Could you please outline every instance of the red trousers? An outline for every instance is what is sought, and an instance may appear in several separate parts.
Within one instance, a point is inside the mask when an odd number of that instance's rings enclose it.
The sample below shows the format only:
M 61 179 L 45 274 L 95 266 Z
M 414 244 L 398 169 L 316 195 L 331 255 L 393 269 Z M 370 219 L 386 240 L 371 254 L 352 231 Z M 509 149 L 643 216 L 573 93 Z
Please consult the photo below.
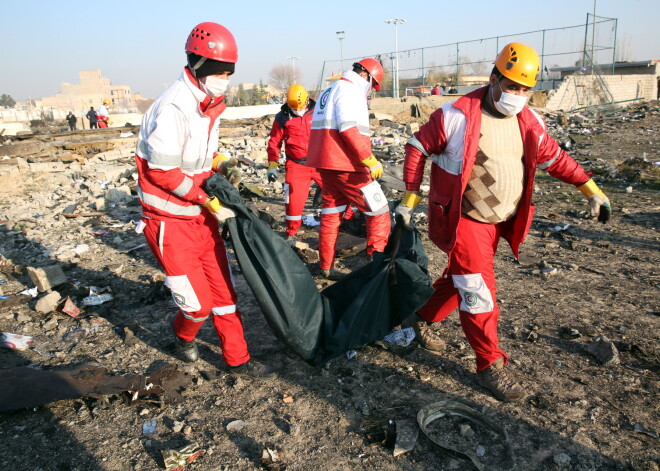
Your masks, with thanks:
M 176 334 L 181 338 L 189 341 L 195 338 L 204 321 L 211 315 L 213 323 L 221 344 L 223 356 L 229 366 L 241 365 L 250 359 L 240 314 L 236 307 L 236 298 L 224 244 L 219 233 L 217 220 L 204 211 L 204 215 L 190 222 L 166 222 L 149 219 L 144 219 L 146 225 L 144 231 L 148 245 L 166 273 L 165 285 L 171 290 L 173 298 L 179 309 L 173 324 Z
M 361 189 L 374 181 L 369 173 L 353 172 L 347 172 L 319 169 L 323 185 L 322 212 L 319 233 L 319 268 L 327 271 L 333 267 L 335 255 L 335 251 L 342 215 L 351 205 L 366 215 L 367 245 L 367 254 L 371 254 L 375 251 L 381 252 L 385 249 L 391 228 L 389 205 L 375 211 L 370 208 Z
M 477 372 L 483 370 L 503 355 L 506 363 L 508 356 L 498 347 L 498 335 L 497 331 L 499 310 L 496 300 L 496 286 L 494 270 L 494 257 L 502 229 L 507 222 L 496 224 L 481 223 L 468 218 L 461 218 L 457 231 L 456 245 L 448 255 L 449 259 L 447 268 L 443 274 L 433 285 L 435 292 L 418 313 L 423 319 L 432 322 L 441 322 L 458 306 L 461 324 L 466 337 L 476 355 Z
M 316 169 L 287 159 L 285 166 L 286 171 L 285 182 L 285 201 L 286 223 L 287 227 L 286 232 L 287 235 L 296 235 L 302 223 L 302 216 L 306 201 L 307 201 L 312 180 L 322 188 L 321 177 Z

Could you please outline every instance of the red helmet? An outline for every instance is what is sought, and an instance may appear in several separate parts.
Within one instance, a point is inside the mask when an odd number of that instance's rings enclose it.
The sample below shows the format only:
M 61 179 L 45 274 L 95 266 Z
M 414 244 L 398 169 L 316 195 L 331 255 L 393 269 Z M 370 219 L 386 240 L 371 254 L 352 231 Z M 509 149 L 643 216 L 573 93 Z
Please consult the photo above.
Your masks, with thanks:
M 382 65 L 376 60 L 372 58 L 365 58 L 358 62 L 357 63 L 369 73 L 371 77 L 376 83 L 374 86 L 374 90 L 381 90 L 381 83 L 384 77 L 384 73 Z
M 210 59 L 221 62 L 236 63 L 238 60 L 238 53 L 236 41 L 232 33 L 226 28 L 219 24 L 211 22 L 203 22 L 194 27 L 186 42 L 185 51 L 191 53 Z

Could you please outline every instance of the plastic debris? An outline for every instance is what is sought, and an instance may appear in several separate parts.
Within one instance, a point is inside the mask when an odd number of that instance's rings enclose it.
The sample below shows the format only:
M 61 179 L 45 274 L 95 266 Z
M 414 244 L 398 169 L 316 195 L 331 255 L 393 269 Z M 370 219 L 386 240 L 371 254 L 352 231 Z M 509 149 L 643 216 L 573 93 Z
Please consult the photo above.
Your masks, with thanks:
M 554 232 L 561 232 L 566 231 L 570 226 L 571 228 L 571 224 L 568 224 L 564 225 L 558 225 L 552 228 L 551 231 Z
M 357 352 L 356 350 L 350 350 L 345 353 L 346 360 L 347 359 L 351 359 L 356 356 Z
M 28 295 L 34 298 L 35 297 L 38 295 L 38 291 L 37 287 L 32 287 L 34 288 L 27 289 L 20 292 L 19 294 L 26 295 Z
M 113 296 L 109 293 L 104 293 L 97 295 L 91 295 L 82 299 L 84 306 L 88 306 L 99 305 L 104 303 L 113 299 Z
M 155 434 L 157 425 L 157 420 L 150 420 L 143 423 L 142 430 L 143 435 L 150 435 Z
M 165 468 L 168 471 L 181 471 L 185 469 L 187 465 L 193 462 L 206 451 L 201 449 L 200 445 L 196 443 L 193 443 L 178 449 L 172 449 L 160 450 L 163 457 Z
M 320 222 L 315 219 L 314 215 L 309 215 L 303 216 L 303 224 L 308 227 L 312 227 L 319 226 Z
M 395 330 L 384 336 L 382 340 L 389 343 L 399 346 L 405 347 L 409 345 L 415 337 L 415 333 L 412 327 L 408 327 L 399 330 Z
M 0 347 L 18 350 L 20 351 L 27 350 L 33 342 L 32 337 L 23 335 L 10 333 L 6 332 L 0 332 Z
M 78 317 L 80 314 L 80 309 L 73 302 L 70 297 L 67 297 L 63 300 L 62 300 L 57 308 L 57 311 L 65 313 L 74 318 Z

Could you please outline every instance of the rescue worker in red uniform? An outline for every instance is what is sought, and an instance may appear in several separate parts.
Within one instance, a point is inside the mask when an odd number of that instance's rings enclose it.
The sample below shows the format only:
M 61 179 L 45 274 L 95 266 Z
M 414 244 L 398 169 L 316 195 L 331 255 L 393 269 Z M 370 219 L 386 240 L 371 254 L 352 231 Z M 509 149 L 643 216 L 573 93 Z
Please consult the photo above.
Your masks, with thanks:
M 515 42 L 505 46 L 496 59 L 488 85 L 438 109 L 407 143 L 404 167 L 405 197 L 395 211 L 408 224 L 413 210 L 420 200 L 419 190 L 427 157 L 432 160 L 430 187 L 428 199 L 429 238 L 448 255 L 448 268 L 434 284 L 435 292 L 413 322 L 420 344 L 428 349 L 438 351 L 444 347 L 444 342 L 430 324 L 444 320 L 458 306 L 463 330 L 476 355 L 477 381 L 501 401 L 518 401 L 526 396 L 523 386 L 510 377 L 505 368 L 508 358 L 498 344 L 497 330 L 499 311 L 496 299 L 494 257 L 500 236 L 507 241 L 516 257 L 531 224 L 534 211 L 532 200 L 535 172 L 539 169 L 566 183 L 574 185 L 588 198 L 592 216 L 605 223 L 611 215 L 609 200 L 582 168 L 548 135 L 546 125 L 537 113 L 525 106 L 531 88 L 535 85 L 540 68 L 539 58 L 534 48 Z
M 101 106 L 99 106 L 95 113 L 96 114 L 97 124 L 99 128 L 108 128 L 110 123 L 109 115 L 109 111 L 108 107 L 110 106 L 110 102 L 108 99 L 104 99 Z
M 275 375 L 268 367 L 250 358 L 234 290 L 225 247 L 217 223 L 235 215 L 230 209 L 224 208 L 216 198 L 210 198 L 202 189 L 203 182 L 216 171 L 226 170 L 227 156 L 216 154 L 219 139 L 218 120 L 225 108 L 224 95 L 238 58 L 236 42 L 231 32 L 219 23 L 205 22 L 196 26 L 188 36 L 185 48 L 188 63 L 180 77 L 158 97 L 143 117 L 136 150 L 136 163 L 139 176 L 138 193 L 144 216 L 139 226 L 144 232 L 148 245 L 166 273 L 165 283 L 179 309 L 173 323 L 176 350 L 185 361 L 194 362 L 199 358 L 195 338 L 204 321 L 210 316 L 221 343 L 223 357 L 233 373 L 268 380 Z
M 307 165 L 308 148 L 311 124 L 315 101 L 309 98 L 308 93 L 302 85 L 294 84 L 289 87 L 287 94 L 287 100 L 275 117 L 267 148 L 269 167 L 267 173 L 269 181 L 275 181 L 278 177 L 278 163 L 281 150 L 284 144 L 286 158 L 285 169 L 286 173 L 284 189 L 285 197 L 285 211 L 287 242 L 293 243 L 301 226 L 304 207 L 309 195 L 310 187 L 312 180 L 322 187 L 320 175 L 316 169 Z
M 379 90 L 384 75 L 382 65 L 373 58 L 366 58 L 354 64 L 352 70 L 347 70 L 338 81 L 321 93 L 314 109 L 307 160 L 308 165 L 317 168 L 321 176 L 323 192 L 319 244 L 320 267 L 322 276 L 329 278 L 337 278 L 334 269 L 335 248 L 342 216 L 350 205 L 366 215 L 367 243 L 367 256 L 371 257 L 375 251 L 382 252 L 386 245 L 390 230 L 389 205 L 377 180 L 382 176 L 383 168 L 372 153 L 369 129 L 369 114 L 367 101 L 371 88 Z

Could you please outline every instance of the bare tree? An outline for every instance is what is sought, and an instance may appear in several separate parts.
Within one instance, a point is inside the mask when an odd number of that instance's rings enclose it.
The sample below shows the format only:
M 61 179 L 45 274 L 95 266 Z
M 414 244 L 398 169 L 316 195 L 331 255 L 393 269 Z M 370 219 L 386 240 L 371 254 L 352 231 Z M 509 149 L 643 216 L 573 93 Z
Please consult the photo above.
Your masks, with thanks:
M 290 65 L 281 64 L 273 67 L 270 72 L 269 75 L 272 85 L 280 89 L 285 90 L 292 84 L 294 83 L 294 76 L 296 82 L 299 84 L 302 78 L 302 74 L 298 68 L 294 68 Z

